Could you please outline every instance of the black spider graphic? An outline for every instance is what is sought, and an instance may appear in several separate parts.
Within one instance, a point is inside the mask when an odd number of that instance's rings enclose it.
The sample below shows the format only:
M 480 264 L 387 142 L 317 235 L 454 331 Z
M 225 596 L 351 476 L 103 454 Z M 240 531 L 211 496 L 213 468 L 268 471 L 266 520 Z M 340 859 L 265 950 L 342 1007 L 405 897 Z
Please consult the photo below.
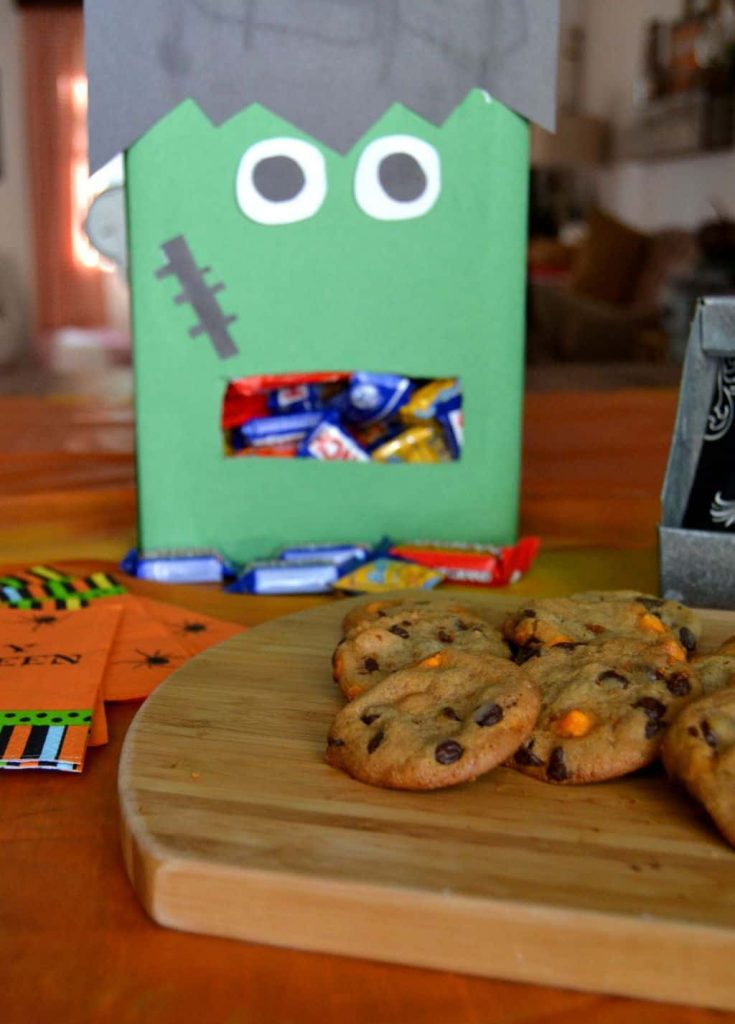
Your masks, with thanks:
M 136 653 L 140 655 L 140 660 L 136 660 L 117 662 L 117 664 L 127 664 L 132 665 L 135 669 L 142 668 L 153 668 L 162 667 L 170 664 L 180 656 L 167 654 L 159 650 L 149 653 L 136 649 Z
M 186 620 L 177 627 L 177 631 L 182 635 L 187 634 L 196 634 L 206 632 L 208 628 L 205 623 Z
M 36 632 L 41 628 L 45 626 L 50 626 L 59 621 L 58 616 L 52 615 L 34 615 L 32 618 L 33 625 L 32 632 Z

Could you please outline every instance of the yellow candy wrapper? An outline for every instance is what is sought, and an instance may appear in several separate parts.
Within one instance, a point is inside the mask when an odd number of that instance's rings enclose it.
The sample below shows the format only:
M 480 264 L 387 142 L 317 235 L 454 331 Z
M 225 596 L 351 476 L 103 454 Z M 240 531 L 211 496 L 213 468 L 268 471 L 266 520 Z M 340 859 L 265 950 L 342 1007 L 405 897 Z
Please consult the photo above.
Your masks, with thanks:
M 418 565 L 391 558 L 379 558 L 362 565 L 340 578 L 332 585 L 335 590 L 351 593 L 375 593 L 406 589 L 431 589 L 441 583 L 445 576 L 441 572 Z
M 400 410 L 400 418 L 406 422 L 411 422 L 432 419 L 436 416 L 438 406 L 462 394 L 459 380 L 451 378 L 432 381 L 417 390 L 406 405 Z
M 372 455 L 373 460 L 381 462 L 433 463 L 449 461 L 450 456 L 440 428 L 434 420 L 429 423 L 413 426 L 373 450 Z

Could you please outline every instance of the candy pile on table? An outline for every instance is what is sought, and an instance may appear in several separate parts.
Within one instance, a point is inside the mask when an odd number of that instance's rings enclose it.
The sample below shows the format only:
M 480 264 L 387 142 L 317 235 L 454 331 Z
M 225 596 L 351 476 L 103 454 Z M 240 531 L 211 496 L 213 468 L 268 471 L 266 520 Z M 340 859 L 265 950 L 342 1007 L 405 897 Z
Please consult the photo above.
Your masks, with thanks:
M 322 544 L 283 548 L 271 558 L 250 562 L 237 575 L 232 566 L 213 552 L 130 553 L 121 565 L 126 571 L 143 578 L 171 583 L 220 582 L 236 577 L 227 587 L 228 592 L 264 595 L 380 592 L 405 589 L 430 589 L 444 582 L 496 587 L 514 583 L 531 568 L 540 546 L 539 538 L 530 537 L 508 546 L 476 545 L 442 542 L 416 542 L 400 544 L 384 539 L 378 544 Z
M 462 401 L 460 382 L 454 379 L 433 380 L 367 372 L 292 374 L 251 377 L 230 381 L 224 398 L 222 420 L 226 453 L 233 456 L 303 458 L 325 461 L 374 461 L 386 463 L 436 463 L 460 459 L 463 440 Z

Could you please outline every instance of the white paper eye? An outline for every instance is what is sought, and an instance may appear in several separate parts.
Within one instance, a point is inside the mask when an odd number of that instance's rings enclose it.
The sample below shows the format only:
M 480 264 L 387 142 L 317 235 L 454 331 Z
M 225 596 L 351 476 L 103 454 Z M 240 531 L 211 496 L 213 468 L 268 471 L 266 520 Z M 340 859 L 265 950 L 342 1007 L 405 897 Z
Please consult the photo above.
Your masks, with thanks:
M 355 176 L 355 198 L 361 209 L 371 217 L 381 220 L 402 220 L 420 217 L 430 211 L 438 199 L 441 189 L 441 167 L 439 155 L 435 148 L 423 140 L 413 136 L 395 135 L 380 138 L 369 144 L 359 158 Z
M 296 138 L 274 138 L 256 143 L 247 149 L 239 163 L 236 181 L 237 201 L 243 213 L 252 220 L 265 225 L 281 225 L 305 220 L 315 215 L 323 204 L 327 191 L 326 165 L 322 153 L 310 143 Z

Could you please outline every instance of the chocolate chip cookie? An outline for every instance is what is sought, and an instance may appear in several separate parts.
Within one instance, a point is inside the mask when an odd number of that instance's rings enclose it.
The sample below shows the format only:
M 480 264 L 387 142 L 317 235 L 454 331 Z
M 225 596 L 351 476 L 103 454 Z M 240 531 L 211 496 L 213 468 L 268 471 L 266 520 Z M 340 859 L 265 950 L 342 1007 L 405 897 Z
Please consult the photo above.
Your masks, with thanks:
M 545 648 L 590 643 L 615 637 L 627 637 L 654 643 L 666 637 L 679 646 L 669 629 L 661 620 L 638 601 L 615 600 L 608 602 L 597 600 L 579 600 L 571 598 L 548 598 L 528 602 L 507 617 L 503 625 L 504 636 L 516 647 L 519 662 Z M 682 647 L 682 657 L 687 657 Z
M 379 624 L 381 619 L 402 615 L 415 619 L 419 617 L 448 614 L 473 615 L 477 614 L 460 603 L 440 600 L 416 598 L 412 600 L 375 600 L 355 606 L 344 618 L 342 624 L 343 634 L 346 636 L 357 628 Z
M 727 640 L 716 650 L 708 655 L 695 658 L 692 664 L 702 684 L 703 693 L 708 694 L 730 686 L 735 686 L 735 636 Z
M 366 783 L 395 789 L 430 790 L 472 780 L 506 760 L 532 730 L 541 703 L 537 687 L 523 670 L 507 659 L 481 657 L 454 650 L 437 652 L 415 665 L 393 674 L 338 712 L 329 734 L 326 757 L 329 764 Z
M 702 803 L 723 835 L 731 844 L 735 845 L 735 688 L 729 687 L 709 694 L 690 704 L 677 718 L 664 739 L 661 752 L 664 765 L 670 777 L 680 779 L 694 798 Z
M 549 650 L 543 657 L 526 662 L 524 669 L 541 690 L 542 706 L 537 725 L 528 740 L 517 750 L 509 764 L 518 770 L 548 782 L 573 784 L 600 781 L 627 774 L 650 763 L 657 755 L 664 732 L 681 708 L 702 692 L 692 667 L 672 653 L 671 641 L 648 644 L 628 638 L 617 638 L 567 649 Z
M 448 648 L 494 657 L 509 658 L 510 652 L 498 629 L 473 616 L 453 614 L 412 616 L 403 614 L 383 617 L 378 624 L 355 629 L 338 644 L 332 659 L 333 677 L 347 698 L 352 700 L 393 673 L 409 666 L 438 651 Z
M 695 612 L 680 603 L 630 590 L 621 591 L 590 591 L 572 595 L 572 600 L 588 603 L 595 602 L 635 602 L 641 605 L 650 613 L 660 619 L 675 636 L 690 655 L 695 651 L 702 631 L 701 623 Z

